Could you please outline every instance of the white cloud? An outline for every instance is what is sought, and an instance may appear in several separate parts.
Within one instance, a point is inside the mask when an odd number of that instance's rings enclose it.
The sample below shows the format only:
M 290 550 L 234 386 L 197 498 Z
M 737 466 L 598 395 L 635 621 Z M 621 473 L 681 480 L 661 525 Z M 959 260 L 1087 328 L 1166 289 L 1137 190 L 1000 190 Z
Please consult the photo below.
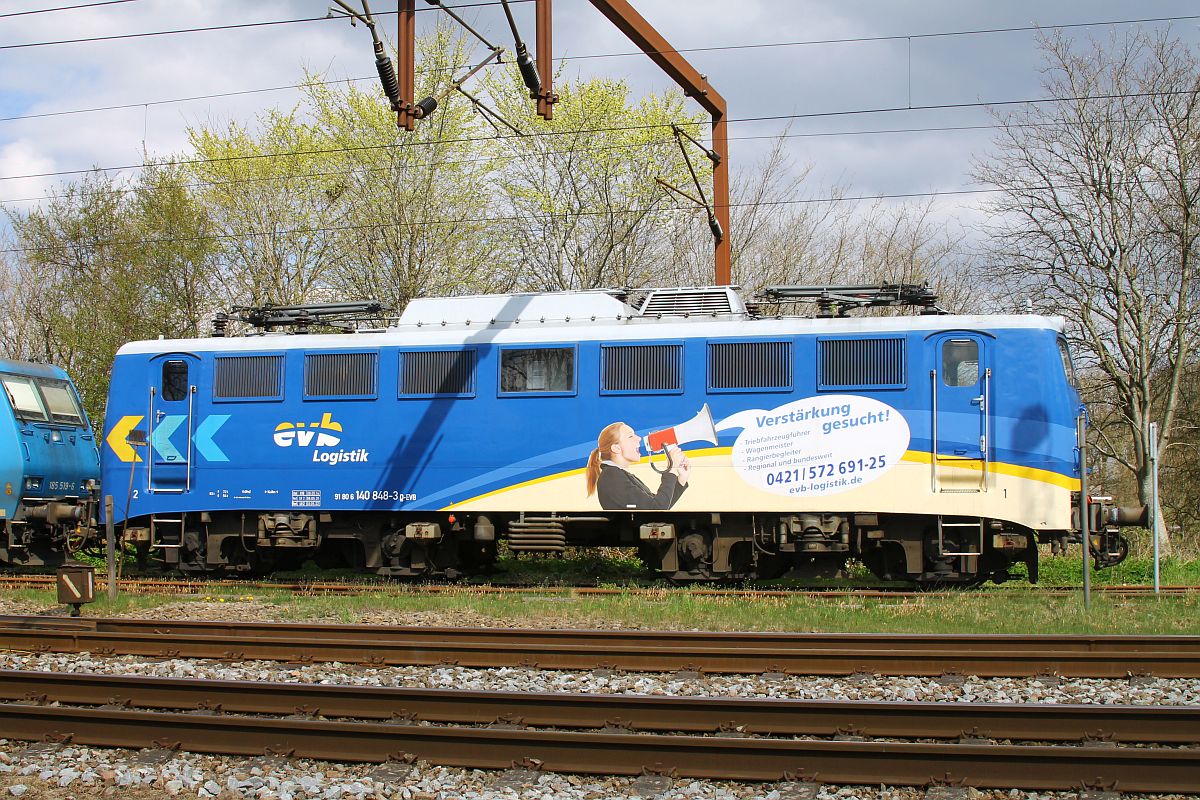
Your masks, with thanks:
M 296 84 L 306 68 L 341 78 L 374 74 L 369 36 L 343 19 L 0 51 L 0 117 L 126 104 L 135 107 L 101 112 L 0 121 L 0 176 L 140 163 L 144 146 L 157 157 L 185 150 L 187 125 L 248 121 L 269 107 L 294 105 L 296 92 L 266 92 L 170 103 L 158 101 Z M 728 101 L 731 117 L 819 113 L 901 105 L 915 105 L 1029 97 L 1040 94 L 1034 37 L 1028 32 L 912 39 L 910 64 L 908 40 L 697 52 L 686 55 Z M 675 47 L 691 48 L 873 36 L 908 36 L 931 32 L 1194 13 L 1194 0 L 1142 0 L 1134 12 L 1121 0 L 1023 0 L 986 4 L 946 0 L 913 0 L 903 3 L 854 0 L 634 0 L 638 9 Z M 796 164 L 815 164 L 813 181 L 826 184 L 845 178 L 862 194 L 951 189 L 968 184 L 970 157 L 988 148 L 986 133 L 915 134 L 792 139 L 787 144 Z M 18 43 L 324 16 L 327 0 L 141 0 L 131 3 L 7 19 L 4 42 Z M 559 57 L 630 51 L 635 48 L 585 0 L 559 0 L 555 5 L 555 55 Z M 791 133 L 987 123 L 986 113 L 978 110 L 801 118 L 792 122 Z M 624 76 L 637 91 L 662 90 L 672 84 L 645 56 L 569 61 L 570 74 Z M 468 18 L 502 45 L 511 37 L 498 6 L 464 9 Z M 0 197 L 35 197 L 56 183 L 53 179 L 0 180 Z M 731 142 L 733 168 L 751 163 L 767 146 L 762 141 Z M 732 137 L 784 131 L 787 121 L 731 125 Z M 516 4 L 515 11 L 526 39 L 534 44 L 532 5 Z M 440 13 L 422 3 L 418 26 L 426 29 Z M 379 16 L 384 34 L 395 35 L 395 16 Z M 1196 25 L 1188 23 L 1175 31 L 1196 41 Z M 396 4 L 376 2 L 376 12 L 393 11 Z M 953 200 L 938 200 L 938 209 L 954 210 Z M 976 200 L 966 197 L 958 205 L 967 213 Z M 1076 32 L 1105 36 L 1104 28 Z
M 17 176 L 32 175 L 51 172 L 55 169 L 55 162 L 51 157 L 28 140 L 17 140 L 0 145 L 0 176 Z M 12 178 L 0 181 L 0 198 L 7 199 L 35 198 L 27 201 L 6 203 L 5 205 L 16 210 L 25 211 L 39 203 L 36 199 L 44 196 L 55 183 L 55 179 L 50 177 L 37 178 Z

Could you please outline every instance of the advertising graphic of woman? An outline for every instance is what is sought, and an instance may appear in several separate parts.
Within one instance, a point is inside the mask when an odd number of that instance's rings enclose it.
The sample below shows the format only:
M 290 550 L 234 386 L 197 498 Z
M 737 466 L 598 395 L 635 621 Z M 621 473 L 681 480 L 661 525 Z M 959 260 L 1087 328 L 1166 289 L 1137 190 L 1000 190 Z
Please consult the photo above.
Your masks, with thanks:
M 588 496 L 596 493 L 603 510 L 666 510 L 671 509 L 687 487 L 691 464 L 677 445 L 669 445 L 666 450 L 672 466 L 662 474 L 658 491 L 654 492 L 627 468 L 641 460 L 640 439 L 631 427 L 622 422 L 614 422 L 603 429 L 599 435 L 597 448 L 593 450 L 588 460 L 586 475 Z

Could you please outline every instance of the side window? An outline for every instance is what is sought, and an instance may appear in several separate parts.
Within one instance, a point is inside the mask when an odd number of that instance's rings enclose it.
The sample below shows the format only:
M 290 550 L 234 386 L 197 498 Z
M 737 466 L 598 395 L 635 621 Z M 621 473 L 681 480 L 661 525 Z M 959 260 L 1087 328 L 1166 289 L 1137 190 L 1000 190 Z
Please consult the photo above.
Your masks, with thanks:
M 979 360 L 978 343 L 972 339 L 952 339 L 944 342 L 942 346 L 942 373 L 943 381 L 946 386 L 958 387 L 975 386 L 979 381 Z
M 501 350 L 500 381 L 500 393 L 570 393 L 575 391 L 575 349 L 570 347 L 557 348 L 515 348 Z
M 1078 382 L 1071 358 L 1069 349 L 1066 341 L 1060 338 L 1057 343 L 1064 370 L 1067 378 L 1071 386 L 1078 388 Z
M 165 401 L 180 401 L 186 399 L 188 387 L 188 366 L 186 362 L 181 360 L 169 360 L 163 363 L 160 396 Z
M 48 421 L 48 417 L 40 398 L 31 380 L 27 378 L 13 375 L 6 375 L 0 380 L 10 401 L 16 416 L 21 419 L 36 421 Z

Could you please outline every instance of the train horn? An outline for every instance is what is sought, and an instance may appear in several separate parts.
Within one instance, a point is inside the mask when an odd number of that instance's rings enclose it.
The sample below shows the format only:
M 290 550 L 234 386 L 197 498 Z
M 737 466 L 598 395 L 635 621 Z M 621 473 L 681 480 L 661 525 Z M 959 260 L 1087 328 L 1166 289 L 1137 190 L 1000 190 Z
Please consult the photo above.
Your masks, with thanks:
M 716 446 L 718 436 L 708 404 L 706 402 L 694 417 L 687 421 L 673 426 L 652 432 L 643 438 L 643 445 L 650 456 L 660 452 L 665 452 L 669 445 L 680 445 L 692 442 L 706 442 Z M 670 459 L 668 455 L 668 470 L 670 467 Z M 651 462 L 656 471 L 661 471 Z

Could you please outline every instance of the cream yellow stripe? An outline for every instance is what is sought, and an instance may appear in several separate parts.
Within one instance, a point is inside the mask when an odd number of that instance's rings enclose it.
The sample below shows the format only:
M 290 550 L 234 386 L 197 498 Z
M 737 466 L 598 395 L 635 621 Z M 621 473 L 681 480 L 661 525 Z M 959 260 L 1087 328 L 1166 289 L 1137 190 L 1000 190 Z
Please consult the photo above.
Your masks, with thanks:
M 1071 490 L 1077 490 L 1081 487 L 1079 479 L 1063 475 L 1052 471 L 1001 462 L 988 462 L 988 471 L 1010 476 L 1047 483 Z M 944 457 L 939 462 L 939 467 L 977 471 L 982 471 L 982 461 L 978 459 L 958 459 L 948 460 Z M 931 464 L 931 456 L 929 452 L 908 450 L 901 460 L 923 464 Z
M 453 510 L 477 501 L 511 491 L 538 484 L 552 481 L 585 473 L 586 468 L 580 468 L 545 476 L 498 489 L 473 497 L 445 507 L 440 510 Z
M 1079 480 L 1047 470 L 999 462 L 989 462 L 989 471 L 1014 477 L 1046 483 L 1075 491 L 1080 488 Z M 578 468 L 545 476 L 504 487 L 446 506 L 441 510 L 453 510 L 500 494 L 543 483 L 584 474 L 587 468 Z M 733 449 L 729 447 L 715 447 L 686 451 L 690 458 L 730 455 Z M 929 464 L 931 460 L 929 452 L 908 450 L 900 460 L 921 464 Z M 941 462 L 943 467 L 980 471 L 983 465 L 980 460 L 957 460 L 951 465 Z M 644 456 L 640 463 L 645 463 L 651 459 Z

